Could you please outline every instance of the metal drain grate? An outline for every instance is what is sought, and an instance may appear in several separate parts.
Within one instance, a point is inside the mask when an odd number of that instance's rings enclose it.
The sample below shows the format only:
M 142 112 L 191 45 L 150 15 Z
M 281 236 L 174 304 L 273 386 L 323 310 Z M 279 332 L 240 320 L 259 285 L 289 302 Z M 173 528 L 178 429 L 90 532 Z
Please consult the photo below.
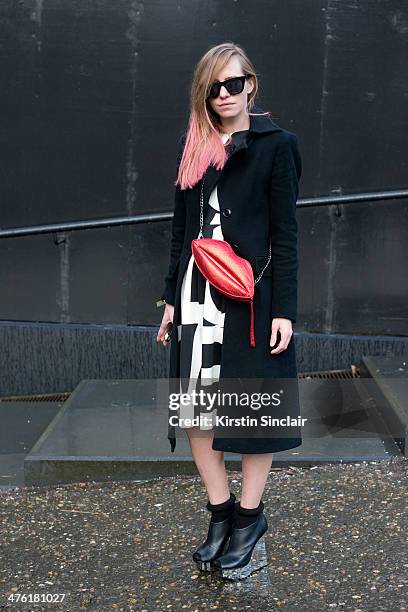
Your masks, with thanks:
M 330 379 L 345 379 L 360 378 L 360 370 L 356 365 L 352 364 L 351 368 L 347 369 L 343 369 L 322 371 L 306 372 L 298 373 L 298 378 L 307 378 Z
M 345 379 L 360 378 L 360 371 L 357 366 L 352 365 L 350 369 L 345 369 L 321 371 L 304 372 L 298 373 L 298 378 L 307 379 L 307 378 L 328 379 Z M 61 392 L 63 393 L 43 394 L 14 396 L 0 397 L 0 402 L 5 401 L 15 401 L 32 402 L 47 401 L 62 402 L 68 399 L 72 392 Z
M 0 402 L 5 401 L 11 401 L 34 402 L 44 401 L 53 402 L 67 401 L 72 392 L 63 392 L 61 393 L 44 394 L 28 395 L 18 395 L 14 396 L 0 397 Z

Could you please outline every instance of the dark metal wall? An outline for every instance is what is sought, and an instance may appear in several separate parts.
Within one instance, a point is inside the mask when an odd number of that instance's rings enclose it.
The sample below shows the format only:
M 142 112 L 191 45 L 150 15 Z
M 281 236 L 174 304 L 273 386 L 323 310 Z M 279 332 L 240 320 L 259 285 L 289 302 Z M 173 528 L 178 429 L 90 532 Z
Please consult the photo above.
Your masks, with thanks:
M 1 322 L 0 327 L 0 397 L 15 395 L 72 392 L 83 379 L 105 379 L 151 379 L 153 393 L 155 379 L 166 379 L 168 375 L 169 349 L 156 342 L 154 328 L 142 326 L 137 327 L 116 325 L 68 325 L 47 323 Z M 408 339 L 404 337 L 335 334 L 331 335 L 298 332 L 294 334 L 298 372 L 306 372 L 336 369 L 350 369 L 353 364 L 361 368 L 361 355 L 400 356 L 408 360 Z M 4 422 L 4 406 L 0 400 L 1 414 Z M 0 458 L 5 449 L 0 447 Z
M 298 134 L 304 164 L 300 197 L 407 188 L 407 72 L 408 6 L 401 0 L 336 1 L 332 0 L 242 1 L 238 0 L 198 1 L 64 0 L 0 1 L 1 171 L 1 228 L 172 210 L 177 137 L 187 122 L 189 84 L 194 64 L 209 46 L 229 39 L 242 45 L 254 61 L 260 80 L 259 106 L 272 112 L 277 124 Z M 163 311 L 154 305 L 161 294 L 168 261 L 170 222 L 0 239 L 1 320 L 45 322 L 147 325 L 158 324 Z M 315 332 L 408 335 L 406 264 L 408 252 L 408 201 L 398 201 L 301 209 L 298 216 L 300 229 L 299 314 L 296 329 Z

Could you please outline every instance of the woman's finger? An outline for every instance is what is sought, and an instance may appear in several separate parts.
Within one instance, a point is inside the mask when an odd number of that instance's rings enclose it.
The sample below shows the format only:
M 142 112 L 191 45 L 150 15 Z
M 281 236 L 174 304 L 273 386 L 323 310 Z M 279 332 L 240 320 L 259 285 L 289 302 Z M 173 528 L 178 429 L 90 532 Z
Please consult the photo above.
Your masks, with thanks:
M 277 354 L 281 352 L 286 349 L 289 343 L 290 339 L 290 334 L 281 331 L 281 339 L 279 345 L 274 349 L 269 352 L 272 354 Z
M 169 321 L 165 320 L 167 321 L 162 322 L 157 335 L 157 342 L 162 341 L 164 346 L 165 346 L 169 343 L 168 342 L 164 340 L 164 337 L 167 326 Z
M 164 347 L 165 346 L 169 345 L 169 341 L 164 340 L 164 337 L 169 324 L 169 323 L 173 323 L 174 311 L 174 306 L 170 305 L 171 304 L 166 304 L 165 312 L 156 338 L 157 342 L 162 341 Z

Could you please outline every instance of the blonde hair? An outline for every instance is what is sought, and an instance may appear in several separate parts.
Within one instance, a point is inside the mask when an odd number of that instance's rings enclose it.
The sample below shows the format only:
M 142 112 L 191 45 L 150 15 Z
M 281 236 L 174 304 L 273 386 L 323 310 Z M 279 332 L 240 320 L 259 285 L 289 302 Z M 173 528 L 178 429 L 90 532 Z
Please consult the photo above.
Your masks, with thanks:
M 191 188 L 202 178 L 210 163 L 219 170 L 223 168 L 228 156 L 220 134 L 222 126 L 219 117 L 207 102 L 206 98 L 210 87 L 214 79 L 214 74 L 223 69 L 234 54 L 238 56 L 243 72 L 251 77 L 254 84 L 252 91 L 248 94 L 247 109 L 249 115 L 253 105 L 258 89 L 258 81 L 254 66 L 242 48 L 231 42 L 226 42 L 210 48 L 201 58 L 195 66 L 190 93 L 190 113 L 184 149 L 179 166 L 175 185 L 179 185 L 181 189 Z

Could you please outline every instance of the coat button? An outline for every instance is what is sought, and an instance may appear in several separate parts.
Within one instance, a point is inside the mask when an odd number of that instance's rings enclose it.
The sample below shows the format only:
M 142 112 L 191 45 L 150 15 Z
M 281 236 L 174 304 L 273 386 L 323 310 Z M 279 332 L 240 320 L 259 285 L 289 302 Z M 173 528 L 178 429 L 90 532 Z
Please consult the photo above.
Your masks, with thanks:
M 223 209 L 222 213 L 224 217 L 230 217 L 232 213 L 231 209 L 227 208 L 225 209 Z

